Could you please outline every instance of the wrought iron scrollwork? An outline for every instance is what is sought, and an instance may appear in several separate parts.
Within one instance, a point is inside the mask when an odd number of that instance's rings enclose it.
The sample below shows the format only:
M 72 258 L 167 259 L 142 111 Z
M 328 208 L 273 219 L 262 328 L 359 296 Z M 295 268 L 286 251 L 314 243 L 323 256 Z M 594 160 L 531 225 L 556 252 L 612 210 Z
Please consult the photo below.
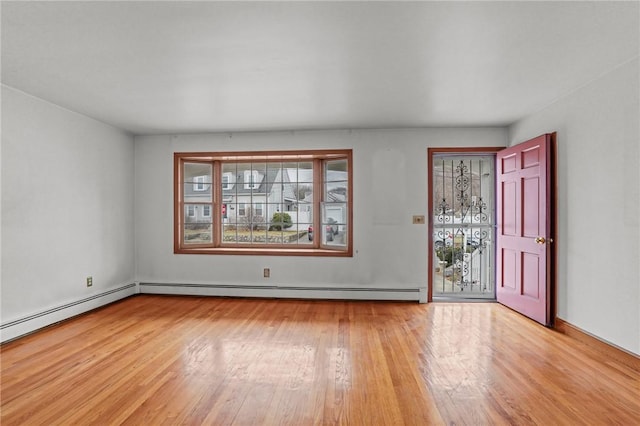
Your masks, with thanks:
M 470 291 L 474 291 L 474 286 L 479 284 L 479 282 L 476 278 L 475 280 L 471 270 L 471 263 L 472 253 L 464 253 L 461 258 L 456 261 L 455 267 L 459 273 L 459 277 L 454 284 L 459 287 L 460 292 L 466 289 Z M 487 290 L 485 282 L 482 289 L 479 289 L 483 292 Z
M 486 202 L 483 201 L 482 197 L 478 197 L 477 200 L 472 201 L 472 205 L 473 219 L 477 222 L 488 222 L 487 207 Z
M 455 186 L 456 190 L 455 199 L 460 203 L 461 209 L 470 206 L 469 199 L 469 195 L 468 191 L 470 184 L 470 179 L 469 170 L 466 164 L 461 160 L 456 169 Z
M 483 165 L 480 161 L 458 158 L 449 162 L 442 162 L 441 175 L 437 176 L 439 184 L 434 209 L 434 245 L 439 262 L 438 270 L 442 275 L 442 292 L 444 293 L 445 286 L 449 286 L 447 291 L 456 291 L 474 293 L 492 291 L 487 286 L 487 281 L 485 265 L 492 257 L 488 249 L 492 237 L 491 220 L 491 194 L 490 187 L 483 188 L 483 176 L 491 176 L 483 172 Z
M 481 229 L 474 229 L 472 233 L 472 243 L 477 247 L 475 247 L 481 254 L 487 246 L 487 241 L 490 236 L 490 230 L 479 228 Z
M 448 223 L 452 221 L 451 215 L 448 213 L 451 211 L 450 207 L 445 198 L 442 198 L 442 200 L 436 207 L 435 212 L 435 216 L 436 222 L 441 223 Z

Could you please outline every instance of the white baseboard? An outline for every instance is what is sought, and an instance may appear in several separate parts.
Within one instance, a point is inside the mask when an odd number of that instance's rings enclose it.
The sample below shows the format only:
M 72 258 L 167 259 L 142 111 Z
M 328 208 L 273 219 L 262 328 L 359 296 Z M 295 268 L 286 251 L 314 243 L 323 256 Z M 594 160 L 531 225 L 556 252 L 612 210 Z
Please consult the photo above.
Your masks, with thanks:
M 341 287 L 267 286 L 245 285 L 201 284 L 175 283 L 158 283 L 142 282 L 129 284 L 49 309 L 8 322 L 0 324 L 0 343 L 4 343 L 56 323 L 138 293 L 145 294 L 178 295 L 235 297 L 318 299 L 412 301 L 426 303 L 426 288 L 420 287 L 395 288 L 361 287 Z
M 139 289 L 141 294 L 189 295 L 200 296 L 247 297 L 316 299 L 367 300 L 414 301 L 426 303 L 426 287 L 392 288 L 383 288 L 369 287 L 365 288 L 355 287 L 327 287 L 277 286 L 205 284 L 169 283 L 161 283 L 139 282 Z
M 119 287 L 78 300 L 68 303 L 11 321 L 4 323 L 0 325 L 0 343 L 4 343 L 56 323 L 91 310 L 130 296 L 137 293 L 137 285 L 132 283 Z

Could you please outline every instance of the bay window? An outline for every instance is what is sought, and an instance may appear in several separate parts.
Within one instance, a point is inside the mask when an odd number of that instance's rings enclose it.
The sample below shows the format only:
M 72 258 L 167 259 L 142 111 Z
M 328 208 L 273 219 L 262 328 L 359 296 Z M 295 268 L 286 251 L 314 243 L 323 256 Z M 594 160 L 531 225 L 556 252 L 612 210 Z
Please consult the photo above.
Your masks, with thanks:
M 317 151 L 244 152 L 178 153 L 174 155 L 174 217 L 174 252 L 184 254 L 251 254 L 352 256 L 352 150 L 323 150 Z

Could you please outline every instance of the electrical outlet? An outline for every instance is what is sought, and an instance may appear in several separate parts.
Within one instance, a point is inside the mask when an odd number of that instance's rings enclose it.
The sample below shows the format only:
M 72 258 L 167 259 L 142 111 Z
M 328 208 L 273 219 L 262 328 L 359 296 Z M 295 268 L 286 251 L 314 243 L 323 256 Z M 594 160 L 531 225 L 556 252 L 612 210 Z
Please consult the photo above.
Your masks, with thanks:
M 425 224 L 425 216 L 423 215 L 414 215 L 413 218 L 413 224 Z
M 263 273 L 264 278 L 269 278 L 270 276 L 270 269 L 268 268 L 264 268 Z
M 86 285 L 87 287 L 91 287 L 92 286 L 92 282 L 93 280 L 91 276 L 90 276 L 86 278 Z

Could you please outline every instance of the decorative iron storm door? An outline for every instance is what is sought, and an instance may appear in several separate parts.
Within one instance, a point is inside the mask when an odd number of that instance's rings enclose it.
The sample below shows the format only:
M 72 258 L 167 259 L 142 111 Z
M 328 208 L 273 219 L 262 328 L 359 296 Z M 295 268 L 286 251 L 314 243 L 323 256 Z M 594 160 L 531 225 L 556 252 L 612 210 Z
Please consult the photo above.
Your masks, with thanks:
M 495 155 L 455 155 L 437 154 L 433 156 L 432 178 L 433 204 L 434 208 L 432 220 L 433 228 L 433 248 L 432 293 L 434 297 L 478 298 L 495 299 L 495 251 L 493 243 L 494 239 L 495 207 L 494 197 L 495 189 Z

